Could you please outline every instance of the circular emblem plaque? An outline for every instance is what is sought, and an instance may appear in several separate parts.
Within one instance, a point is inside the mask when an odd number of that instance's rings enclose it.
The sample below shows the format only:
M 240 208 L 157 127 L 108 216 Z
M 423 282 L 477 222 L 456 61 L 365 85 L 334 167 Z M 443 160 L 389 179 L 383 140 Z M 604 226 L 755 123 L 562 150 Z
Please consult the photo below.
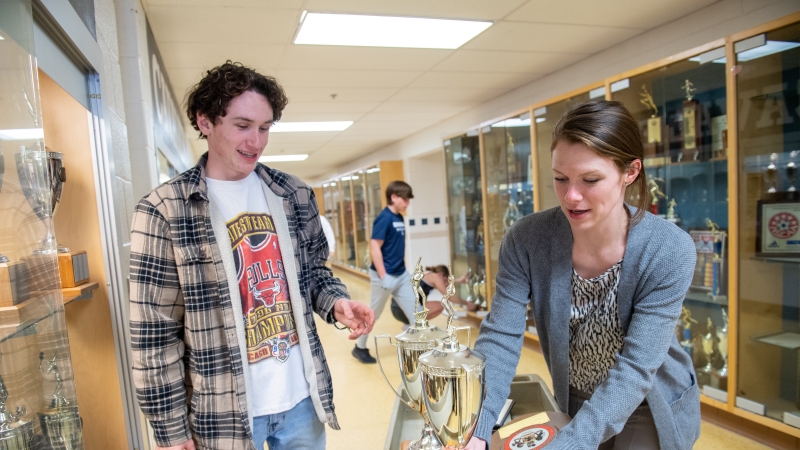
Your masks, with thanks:
M 768 223 L 769 232 L 775 237 L 779 239 L 787 239 L 795 235 L 800 227 L 800 222 L 795 215 L 787 212 L 781 212 L 771 217 Z
M 556 434 L 555 429 L 547 425 L 535 425 L 521 429 L 510 436 L 505 443 L 504 450 L 526 450 L 542 448 L 553 440 Z

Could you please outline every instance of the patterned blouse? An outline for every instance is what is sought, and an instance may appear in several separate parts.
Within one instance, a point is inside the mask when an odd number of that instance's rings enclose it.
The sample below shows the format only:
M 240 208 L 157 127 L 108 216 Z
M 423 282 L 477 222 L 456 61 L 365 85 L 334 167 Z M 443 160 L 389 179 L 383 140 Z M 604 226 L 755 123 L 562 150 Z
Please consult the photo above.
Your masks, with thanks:
M 569 349 L 569 382 L 571 386 L 590 394 L 607 378 L 610 370 L 623 346 L 623 335 L 618 311 L 617 296 L 619 277 L 622 259 L 601 275 L 587 280 L 579 276 L 573 269 Z

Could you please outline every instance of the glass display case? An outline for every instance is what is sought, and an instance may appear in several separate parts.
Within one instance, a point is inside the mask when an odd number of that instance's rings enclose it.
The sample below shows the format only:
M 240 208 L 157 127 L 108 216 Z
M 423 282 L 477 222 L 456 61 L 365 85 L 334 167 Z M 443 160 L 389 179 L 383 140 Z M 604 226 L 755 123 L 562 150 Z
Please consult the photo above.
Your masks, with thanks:
M 487 301 L 490 303 L 498 268 L 498 256 L 503 237 L 507 231 L 516 221 L 533 212 L 534 207 L 533 196 L 534 192 L 533 183 L 531 140 L 531 116 L 529 112 L 500 121 L 482 130 L 483 147 L 486 183 L 486 221 L 488 228 L 486 232 L 486 245 L 488 250 Z
M 800 162 L 800 124 L 798 83 L 800 71 L 800 24 L 794 24 L 734 42 L 737 70 L 736 83 L 738 120 L 739 188 L 739 250 L 738 373 L 737 396 L 745 400 L 749 410 L 800 427 L 800 291 L 800 239 L 797 234 L 800 214 L 800 197 L 797 190 L 797 166 Z
M 558 121 L 571 106 L 590 100 L 590 92 L 584 92 L 533 110 L 536 143 L 537 173 L 537 189 L 534 196 L 538 199 L 537 212 L 560 206 L 554 190 L 553 177 L 551 166 L 552 161 L 551 154 L 552 135 Z M 600 87 L 600 97 L 604 96 L 604 89 Z
M 59 273 L 59 255 L 53 219 L 65 179 L 60 153 L 49 151 L 44 142 L 38 75 L 33 49 L 33 25 L 30 2 L 9 1 L 4 5 L 0 17 L 0 57 L 3 67 L 0 93 L 0 448 L 19 449 L 50 448 L 84 449 L 81 418 L 78 410 L 77 397 L 64 309 L 65 297 Z
M 379 165 L 366 169 L 365 174 L 365 180 L 367 204 L 367 235 L 366 264 L 367 269 L 369 269 L 371 262 L 369 251 L 369 241 L 372 235 L 372 227 L 375 220 L 383 208 L 384 196 L 381 185 L 380 176 L 381 169 Z
M 338 238 L 341 234 L 340 208 L 338 188 L 338 183 L 334 182 L 328 182 L 323 184 L 324 205 L 325 209 L 324 213 L 330 224 L 337 242 L 337 247 L 332 257 L 331 261 L 341 263 L 341 252 L 339 246 Z
M 489 306 L 486 291 L 487 275 L 485 253 L 485 238 L 481 173 L 480 139 L 478 133 L 455 137 L 444 141 L 449 208 L 448 216 L 452 273 L 457 277 L 467 274 L 467 283 L 460 283 L 456 285 L 460 297 L 477 305 L 484 310 Z
M 611 83 L 611 98 L 623 103 L 639 124 L 645 151 L 644 165 L 650 194 L 648 204 L 651 212 L 672 222 L 690 234 L 696 243 L 697 259 L 695 273 L 684 304 L 684 313 L 676 329 L 676 334 L 685 350 L 692 355 L 700 385 L 727 390 L 727 340 L 716 335 L 727 327 L 727 254 L 726 250 L 728 222 L 727 107 L 724 46 L 699 56 L 678 61 L 659 68 Z M 639 201 L 630 188 L 627 200 L 631 202 Z
M 367 205 L 365 183 L 365 170 L 359 170 L 351 176 L 351 180 L 353 193 L 354 229 L 356 260 L 356 266 L 358 270 L 364 273 L 368 273 L 368 265 L 367 261 L 369 261 L 368 244 L 369 237 L 367 233 Z

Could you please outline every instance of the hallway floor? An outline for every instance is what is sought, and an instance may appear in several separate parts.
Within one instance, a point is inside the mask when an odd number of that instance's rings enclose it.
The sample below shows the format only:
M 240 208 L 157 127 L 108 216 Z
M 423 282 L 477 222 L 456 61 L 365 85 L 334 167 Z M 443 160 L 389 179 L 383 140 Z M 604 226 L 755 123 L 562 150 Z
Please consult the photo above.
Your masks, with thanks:
M 318 329 L 333 378 L 335 405 L 341 431 L 327 430 L 327 450 L 350 450 L 355 448 L 374 450 L 383 449 L 395 396 L 386 384 L 377 364 L 367 365 L 359 363 L 350 353 L 355 341 L 348 341 L 346 333 L 326 324 L 316 316 L 318 321 Z M 700 450 L 749 450 L 768 449 L 768 447 L 703 420 L 700 438 L 694 448 Z M 551 381 L 542 353 L 523 346 L 517 373 L 534 373 L 540 375 L 550 387 Z M 336 270 L 335 274 L 346 284 L 353 299 L 369 305 L 369 282 L 342 270 Z M 382 334 L 398 335 L 401 331 L 401 324 L 393 318 L 388 307 L 377 321 L 369 341 L 370 352 L 375 357 L 374 336 Z M 396 353 L 386 340 L 382 340 L 380 350 L 387 376 L 395 387 L 401 382 L 397 367 Z M 440 316 L 432 321 L 444 329 L 445 320 Z

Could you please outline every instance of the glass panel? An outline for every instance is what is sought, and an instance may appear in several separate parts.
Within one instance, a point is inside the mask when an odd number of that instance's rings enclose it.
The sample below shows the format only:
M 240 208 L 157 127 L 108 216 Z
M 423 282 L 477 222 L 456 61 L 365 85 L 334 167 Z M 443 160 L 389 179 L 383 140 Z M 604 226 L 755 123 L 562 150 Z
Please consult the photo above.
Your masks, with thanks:
M 344 210 L 341 199 L 341 187 L 342 183 L 338 180 L 331 182 L 333 206 L 333 218 L 337 224 L 335 229 L 337 241 L 337 249 L 334 255 L 334 261 L 340 264 L 344 264 L 344 256 L 346 253 L 345 239 L 344 222 Z
M 355 214 L 355 219 L 356 261 L 358 269 L 366 273 L 368 269 L 367 261 L 369 260 L 368 249 L 367 222 L 366 212 L 365 177 L 365 172 L 362 170 L 352 176 L 353 196 L 353 206 Z
M 800 214 L 800 198 L 797 192 L 797 166 L 800 162 L 800 126 L 798 82 L 800 78 L 800 24 L 796 24 L 736 43 L 739 72 L 737 77 L 738 135 L 740 161 L 739 184 L 739 256 L 740 260 L 738 378 L 737 395 L 765 406 L 767 416 L 783 421 L 800 415 L 800 369 L 798 355 L 800 347 L 800 240 L 797 233 Z
M 334 233 L 334 239 L 338 242 L 340 234 L 341 236 L 340 225 L 338 215 L 338 211 L 334 202 L 334 187 L 331 182 L 323 184 L 324 205 L 325 209 L 324 214 L 330 223 Z M 336 261 L 336 254 L 339 253 L 337 247 L 337 250 L 331 258 L 328 258 L 332 261 Z
M 467 274 L 468 283 L 457 285 L 458 293 L 461 298 L 475 303 L 484 309 L 487 304 L 485 292 L 486 280 L 484 249 L 484 235 L 481 176 L 479 148 L 479 137 L 465 135 L 445 141 L 446 164 L 449 204 L 449 221 L 451 260 L 451 267 L 456 277 Z
M 536 141 L 538 169 L 537 187 L 540 200 L 539 210 L 541 211 L 560 206 L 555 193 L 553 183 L 553 176 L 551 166 L 551 152 L 552 134 L 556 124 L 569 107 L 590 100 L 588 92 L 534 110 L 535 119 Z
M 64 309 L 64 295 L 61 289 L 53 218 L 64 182 L 60 154 L 46 151 L 43 135 L 37 68 L 33 52 L 31 3 L 27 1 L 0 1 L 0 305 L 4 311 L 0 318 L 0 431 L 0 447 L 30 448 L 55 445 L 84 449 Z M 46 421 L 53 427 L 48 430 L 54 436 L 60 434 L 59 426 L 71 431 L 61 443 L 44 442 L 45 431 L 41 428 Z
M 380 178 L 380 170 L 379 166 L 366 169 L 366 175 L 367 202 L 368 208 L 367 218 L 368 232 L 368 239 L 371 237 L 372 225 L 377 217 L 383 209 L 382 204 L 382 200 L 384 195 L 381 189 Z
M 343 233 L 343 237 L 344 241 L 342 246 L 343 252 L 342 256 L 345 264 L 352 268 L 356 268 L 355 232 L 355 228 L 353 212 L 352 192 L 351 187 L 352 184 L 350 176 L 345 176 L 340 179 L 341 190 L 342 194 L 343 222 L 344 226 Z
M 645 155 L 643 163 L 650 188 L 650 211 L 665 218 L 688 232 L 696 242 L 697 264 L 691 286 L 684 302 L 684 313 L 676 329 L 676 335 L 684 348 L 693 358 L 699 384 L 727 390 L 727 371 L 723 355 L 727 355 L 727 335 L 721 340 L 716 334 L 727 333 L 727 234 L 728 223 L 726 84 L 724 60 L 700 64 L 701 58 L 691 58 L 630 78 L 627 87 L 612 93 L 612 99 L 622 102 L 639 123 Z M 627 202 L 639 200 L 629 193 Z
M 531 165 L 530 113 L 521 116 L 501 121 L 492 125 L 489 131 L 484 130 L 484 161 L 486 165 L 487 190 L 486 206 L 489 230 L 487 229 L 490 257 L 487 281 L 490 285 L 487 297 L 488 301 L 494 289 L 500 246 L 504 235 L 511 225 L 524 216 L 533 212 L 533 181 Z

